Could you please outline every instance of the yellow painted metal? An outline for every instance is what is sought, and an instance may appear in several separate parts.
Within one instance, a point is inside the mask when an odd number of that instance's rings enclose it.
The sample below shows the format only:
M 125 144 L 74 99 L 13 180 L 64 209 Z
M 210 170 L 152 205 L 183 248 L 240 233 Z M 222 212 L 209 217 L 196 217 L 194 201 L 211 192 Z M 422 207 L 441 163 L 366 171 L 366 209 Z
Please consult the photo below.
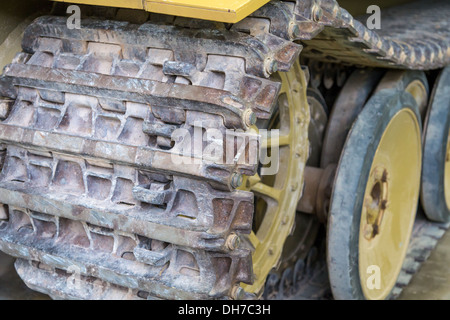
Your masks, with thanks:
M 80 4 L 93 5 L 104 6 L 124 8 L 135 9 L 145 9 L 144 5 L 145 1 L 141 0 L 54 0 L 52 1 L 59 2 L 63 2 L 75 4 Z
M 389 123 L 378 146 L 372 165 L 365 191 L 361 220 L 359 240 L 359 268 L 361 284 L 365 297 L 370 300 L 378 300 L 386 298 L 394 286 L 400 272 L 406 253 L 416 215 L 417 201 L 410 199 L 418 199 L 419 195 L 422 156 L 420 127 L 416 115 L 409 109 L 405 108 L 398 112 Z M 378 275 L 380 280 L 379 288 L 375 280 Z
M 256 196 L 264 200 L 256 202 L 255 215 L 262 214 L 261 220 L 257 225 L 257 230 L 248 237 L 255 250 L 253 254 L 253 268 L 255 276 L 255 282 L 252 286 L 244 285 L 245 291 L 259 295 L 262 291 L 267 277 L 271 270 L 276 267 L 280 259 L 285 241 L 293 230 L 297 204 L 302 194 L 304 170 L 309 151 L 308 132 L 310 113 L 306 91 L 307 85 L 303 71 L 298 61 L 288 73 L 279 73 L 282 85 L 278 102 L 279 110 L 279 115 L 268 129 L 279 129 L 279 139 L 262 141 L 262 147 L 270 150 L 274 147 L 279 147 L 279 170 L 276 175 L 261 177 L 257 175 L 245 179 L 242 189 L 254 192 Z
M 143 9 L 147 11 L 164 14 L 193 18 L 216 21 L 231 23 L 236 23 L 249 15 L 271 0 L 218 0 L 214 1 L 206 0 L 54 0 L 54 1 L 93 5 L 116 7 L 136 9 Z
M 423 82 L 419 80 L 413 80 L 405 89 L 405 91 L 411 94 L 414 98 L 415 99 L 422 117 L 424 117 L 426 113 L 426 111 L 428 104 L 428 92 Z
M 206 0 L 178 0 L 174 1 L 156 0 L 147 0 L 146 2 L 148 11 L 187 17 L 224 22 L 235 23 L 241 20 L 255 11 L 270 1 L 268 0 L 236 0 L 232 1 L 228 0 L 218 0 L 214 1 Z
M 449 132 L 447 144 L 447 148 L 446 155 L 444 173 L 444 189 L 445 197 L 447 208 L 450 208 L 450 132 Z

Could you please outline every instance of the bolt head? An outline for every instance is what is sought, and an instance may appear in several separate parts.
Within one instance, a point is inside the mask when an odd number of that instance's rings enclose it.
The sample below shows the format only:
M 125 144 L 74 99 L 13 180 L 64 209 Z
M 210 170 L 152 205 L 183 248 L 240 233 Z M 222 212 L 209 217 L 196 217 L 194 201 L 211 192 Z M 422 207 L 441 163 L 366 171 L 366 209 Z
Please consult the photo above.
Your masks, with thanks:
M 244 121 L 247 126 L 250 127 L 256 124 L 257 120 L 257 116 L 256 115 L 252 110 L 249 109 L 245 111 L 244 116 Z
M 236 189 L 237 188 L 239 188 L 243 183 L 243 175 L 239 173 L 235 173 L 232 175 L 231 182 L 231 186 Z
M 237 249 L 239 247 L 240 243 L 240 238 L 239 236 L 235 234 L 230 234 L 232 235 L 229 235 L 226 241 L 226 245 L 228 249 L 233 250 Z
M 363 232 L 364 232 L 364 236 L 367 240 L 371 240 L 373 237 L 373 226 L 369 224 L 365 225 Z
M 272 73 L 274 73 L 278 71 L 278 62 L 274 60 L 271 64 L 271 69 Z
M 274 58 L 267 58 L 265 62 L 265 72 L 269 75 L 270 75 L 278 71 L 278 62 L 273 59 Z
M 235 300 L 241 300 L 245 298 L 245 290 L 241 287 L 238 285 L 236 285 L 232 290 L 231 297 Z
M 295 40 L 295 38 L 299 38 L 301 36 L 301 32 L 300 28 L 297 23 L 294 23 L 293 27 L 292 25 L 292 36 Z

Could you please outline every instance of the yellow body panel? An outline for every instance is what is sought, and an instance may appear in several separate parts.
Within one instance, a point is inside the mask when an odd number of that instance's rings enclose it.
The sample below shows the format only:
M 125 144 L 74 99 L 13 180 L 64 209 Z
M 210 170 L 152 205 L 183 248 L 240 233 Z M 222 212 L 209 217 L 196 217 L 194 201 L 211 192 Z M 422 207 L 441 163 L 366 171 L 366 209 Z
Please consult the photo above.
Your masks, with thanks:
M 209 0 L 52 0 L 54 1 L 81 4 L 105 6 L 137 9 L 141 9 L 152 12 L 178 16 L 232 23 L 236 23 L 252 13 L 271 0 L 217 0 L 213 1 Z
M 68 3 L 79 4 L 96 5 L 101 6 L 118 7 L 134 9 L 144 9 L 143 3 L 146 1 L 140 0 L 54 0 L 52 1 L 61 2 L 66 2 Z

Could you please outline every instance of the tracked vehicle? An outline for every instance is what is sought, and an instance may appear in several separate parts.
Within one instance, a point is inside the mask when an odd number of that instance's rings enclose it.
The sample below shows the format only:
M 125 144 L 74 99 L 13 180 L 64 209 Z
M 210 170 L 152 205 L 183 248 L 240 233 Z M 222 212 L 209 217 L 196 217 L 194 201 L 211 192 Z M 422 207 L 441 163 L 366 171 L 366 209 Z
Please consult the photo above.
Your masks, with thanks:
M 0 136 L 1 158 L 0 193 L 0 250 L 15 258 L 16 272 L 31 289 L 62 299 L 394 299 L 445 231 L 450 220 L 449 132 L 450 114 L 450 5 L 448 1 L 381 1 L 381 30 L 368 29 L 366 11 L 369 4 L 329 0 L 266 1 L 140 0 L 75 0 L 51 2 L 29 1 L 37 10 L 25 19 L 11 21 L 3 36 L 0 87 Z M 196 132 L 200 132 L 200 145 L 224 152 L 214 159 L 191 147 Z M 422 208 L 428 220 L 415 214 Z

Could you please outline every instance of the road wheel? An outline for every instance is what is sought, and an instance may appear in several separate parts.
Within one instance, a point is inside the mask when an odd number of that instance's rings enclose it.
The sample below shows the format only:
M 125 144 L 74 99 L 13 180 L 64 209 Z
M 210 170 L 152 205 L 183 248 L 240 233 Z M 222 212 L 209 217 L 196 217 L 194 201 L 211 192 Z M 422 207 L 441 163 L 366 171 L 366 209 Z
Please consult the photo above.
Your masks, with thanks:
M 435 86 L 425 122 L 424 137 L 424 152 L 421 197 L 421 201 L 428 218 L 434 221 L 441 222 L 446 222 L 450 221 L 450 119 L 450 69 L 448 66 L 441 74 Z
M 398 88 L 378 91 L 368 102 L 352 127 L 344 147 L 337 170 L 330 205 L 330 215 L 328 223 L 327 251 L 331 286 L 335 299 L 367 299 L 374 300 L 387 298 L 395 284 L 404 261 L 415 218 L 419 194 L 422 157 L 421 132 L 421 124 L 418 105 L 410 93 Z
M 352 73 L 337 97 L 332 110 L 325 135 L 321 157 L 321 167 L 324 168 L 332 164 L 337 164 L 348 134 L 354 122 L 379 82 L 383 74 L 383 70 L 361 69 L 357 69 Z

